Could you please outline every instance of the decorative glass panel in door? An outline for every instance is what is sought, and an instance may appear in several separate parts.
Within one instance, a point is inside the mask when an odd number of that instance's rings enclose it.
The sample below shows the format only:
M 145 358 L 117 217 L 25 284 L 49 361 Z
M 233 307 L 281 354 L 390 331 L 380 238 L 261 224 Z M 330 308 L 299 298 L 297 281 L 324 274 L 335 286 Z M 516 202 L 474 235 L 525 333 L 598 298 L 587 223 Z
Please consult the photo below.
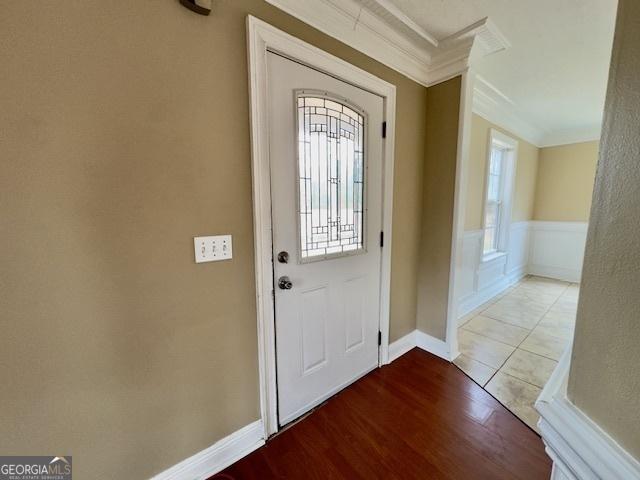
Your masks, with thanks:
M 365 124 L 364 112 L 354 106 L 319 92 L 300 91 L 296 93 L 297 105 L 298 137 L 298 159 L 299 231 L 300 258 L 302 262 L 357 253 L 364 250 L 365 200 L 364 194 L 365 168 L 364 140 Z

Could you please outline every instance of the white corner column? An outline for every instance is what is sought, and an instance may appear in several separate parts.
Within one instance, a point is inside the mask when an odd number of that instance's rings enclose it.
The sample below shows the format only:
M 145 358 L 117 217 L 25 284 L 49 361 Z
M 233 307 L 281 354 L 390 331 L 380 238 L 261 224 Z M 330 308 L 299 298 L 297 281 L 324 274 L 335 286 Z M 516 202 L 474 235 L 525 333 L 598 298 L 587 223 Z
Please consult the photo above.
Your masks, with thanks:
M 461 277 L 464 264 L 463 259 L 463 245 L 465 225 L 465 211 L 471 130 L 473 99 L 475 76 L 473 69 L 469 67 L 462 73 L 460 97 L 458 136 L 457 149 L 454 206 L 452 244 L 447 317 L 446 340 L 449 358 L 452 362 L 459 354 L 457 337 L 458 315 L 458 302 L 460 282 L 456 280 Z

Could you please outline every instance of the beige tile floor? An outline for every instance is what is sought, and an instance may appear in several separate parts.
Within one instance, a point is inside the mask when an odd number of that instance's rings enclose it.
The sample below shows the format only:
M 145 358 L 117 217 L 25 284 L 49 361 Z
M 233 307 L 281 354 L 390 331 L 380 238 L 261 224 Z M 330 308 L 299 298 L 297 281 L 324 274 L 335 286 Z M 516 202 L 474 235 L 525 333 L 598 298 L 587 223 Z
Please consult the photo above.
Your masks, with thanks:
M 553 371 L 562 353 L 572 339 L 579 291 L 577 284 L 531 276 L 526 278 L 463 318 L 458 333 L 460 356 L 453 362 L 462 370 L 532 428 L 537 431 L 538 415 L 533 406 L 544 385 Z

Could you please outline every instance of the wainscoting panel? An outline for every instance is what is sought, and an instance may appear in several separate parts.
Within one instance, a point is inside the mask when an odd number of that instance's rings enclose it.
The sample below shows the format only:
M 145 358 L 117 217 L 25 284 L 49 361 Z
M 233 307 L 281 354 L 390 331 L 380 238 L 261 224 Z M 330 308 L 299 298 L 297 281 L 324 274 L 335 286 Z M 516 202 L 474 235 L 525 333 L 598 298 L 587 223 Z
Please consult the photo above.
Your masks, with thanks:
M 482 230 L 465 231 L 463 239 L 462 265 L 458 277 L 458 317 L 461 318 L 506 289 L 528 274 L 574 282 L 580 282 L 587 228 L 587 223 L 575 222 L 553 222 L 525 221 L 510 224 L 507 250 L 504 254 L 486 261 L 482 260 Z
M 483 234 L 482 229 L 464 232 L 463 242 L 462 265 L 460 273 L 457 278 L 459 282 L 458 287 L 459 296 L 458 307 L 458 317 L 460 318 L 472 311 L 522 278 L 527 272 L 527 265 L 529 254 L 529 222 L 518 222 L 510 224 L 509 232 L 508 251 L 501 255 L 486 261 L 482 260 L 482 246 Z
M 486 261 L 481 259 L 477 269 L 477 290 L 481 292 L 491 288 L 497 283 L 501 282 L 506 274 L 507 255 L 501 255 Z
M 580 282 L 587 230 L 587 222 L 546 222 L 534 221 L 531 226 L 531 246 L 529 266 L 529 273 L 542 276 L 573 282 Z
M 462 263 L 461 272 L 458 277 L 459 281 L 459 298 L 466 298 L 474 294 L 477 289 L 477 280 L 476 276 L 478 265 L 478 260 L 481 254 L 481 244 L 483 236 L 482 230 L 464 231 L 462 254 Z
M 509 246 L 507 260 L 506 272 L 508 276 L 514 276 L 521 277 L 526 271 L 529 260 L 530 246 L 530 221 L 511 223 L 509 234 Z

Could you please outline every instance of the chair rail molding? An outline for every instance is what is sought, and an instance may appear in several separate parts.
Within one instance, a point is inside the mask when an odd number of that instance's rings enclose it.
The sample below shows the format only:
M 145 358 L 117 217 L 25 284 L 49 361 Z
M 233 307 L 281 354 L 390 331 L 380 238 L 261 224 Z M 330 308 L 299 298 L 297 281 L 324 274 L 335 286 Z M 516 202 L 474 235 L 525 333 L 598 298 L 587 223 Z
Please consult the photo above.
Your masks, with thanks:
M 332 37 L 337 39 L 421 84 L 429 86 L 448 80 L 466 71 L 475 60 L 508 48 L 510 44 L 494 23 L 488 18 L 484 18 L 439 41 L 432 33 L 421 27 L 388 0 L 266 0 L 267 2 Z
M 598 479 L 617 480 L 629 480 L 640 479 L 640 462 L 634 458 L 619 445 L 605 432 L 567 398 L 567 385 L 570 366 L 571 350 L 569 347 L 564 353 L 549 380 L 540 395 L 535 405 L 541 416 L 538 424 L 547 452 L 553 461 L 552 480 L 594 480 Z

